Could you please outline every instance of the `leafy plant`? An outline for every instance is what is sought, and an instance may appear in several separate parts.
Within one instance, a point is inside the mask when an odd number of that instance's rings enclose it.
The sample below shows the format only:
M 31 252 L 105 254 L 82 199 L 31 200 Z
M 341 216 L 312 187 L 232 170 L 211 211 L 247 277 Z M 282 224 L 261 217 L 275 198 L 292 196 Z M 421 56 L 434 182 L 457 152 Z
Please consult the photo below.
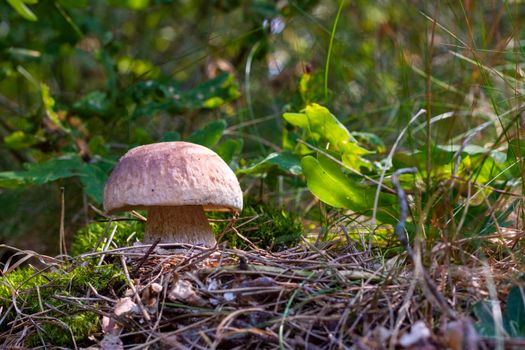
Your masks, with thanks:
M 378 171 L 379 166 L 364 157 L 382 150 L 381 143 L 375 135 L 369 134 L 358 134 L 361 139 L 368 141 L 372 140 L 376 147 L 376 151 L 370 151 L 362 147 L 352 134 L 328 109 L 317 104 L 310 104 L 300 113 L 286 113 L 282 116 L 286 121 L 300 130 L 301 134 L 291 138 L 290 133 L 284 133 L 286 150 L 280 153 L 273 153 L 261 161 L 249 167 L 240 170 L 240 174 L 251 174 L 264 173 L 276 168 L 283 173 L 293 175 L 304 175 L 308 189 L 317 197 L 324 202 L 334 207 L 349 209 L 364 216 L 370 217 L 374 206 L 376 187 L 371 183 L 367 183 L 361 171 L 371 174 Z M 396 198 L 391 194 L 381 193 L 377 217 L 387 223 L 393 223 L 397 220 L 396 205 Z M 305 138 L 308 142 L 300 142 Z

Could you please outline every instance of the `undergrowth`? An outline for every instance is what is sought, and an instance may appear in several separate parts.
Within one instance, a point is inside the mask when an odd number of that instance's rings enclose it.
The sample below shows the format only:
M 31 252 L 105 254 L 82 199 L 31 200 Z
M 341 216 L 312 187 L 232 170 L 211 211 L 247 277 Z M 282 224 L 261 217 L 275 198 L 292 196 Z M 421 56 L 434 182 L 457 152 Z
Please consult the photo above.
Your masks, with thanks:
M 75 233 L 71 247 L 71 254 L 75 256 L 84 253 L 97 251 L 101 251 L 108 243 L 110 236 L 109 248 L 130 246 L 135 242 L 142 241 L 144 234 L 144 225 L 141 221 L 135 220 L 125 221 L 114 221 L 109 224 L 108 222 L 100 222 L 92 223 L 81 229 Z
M 87 344 L 88 337 L 99 329 L 99 318 L 97 313 L 75 306 L 75 303 L 67 303 L 68 300 L 82 299 L 94 291 L 104 294 L 117 290 L 123 286 L 124 280 L 121 270 L 112 264 L 97 266 L 92 262 L 80 262 L 76 261 L 69 264 L 52 266 L 47 271 L 40 271 L 32 267 L 22 267 L 0 277 L 0 307 L 2 318 L 0 325 L 0 331 L 6 327 L 16 318 L 25 317 L 29 320 L 37 320 L 43 327 L 37 327 L 35 332 L 29 334 L 24 344 L 33 347 L 45 344 L 50 345 L 72 347 L 78 345 Z
M 229 247 L 244 248 L 250 248 L 242 237 L 246 238 L 258 247 L 264 249 L 278 250 L 283 248 L 292 246 L 298 243 L 303 235 L 303 225 L 297 216 L 283 208 L 279 208 L 263 203 L 258 203 L 254 201 L 249 201 L 244 207 L 240 214 L 234 230 L 228 228 L 228 221 L 211 222 L 211 225 L 214 232 L 220 237 L 222 242 L 227 242 Z M 226 216 L 220 214 L 209 214 L 213 218 L 223 218 Z

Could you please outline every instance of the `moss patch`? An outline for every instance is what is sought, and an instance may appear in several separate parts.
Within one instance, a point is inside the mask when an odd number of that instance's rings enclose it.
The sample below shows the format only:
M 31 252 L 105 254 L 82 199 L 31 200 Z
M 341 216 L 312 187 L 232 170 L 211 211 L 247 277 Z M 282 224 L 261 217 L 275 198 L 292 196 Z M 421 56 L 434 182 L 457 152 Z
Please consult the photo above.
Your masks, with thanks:
M 115 234 L 113 236 L 111 244 L 112 248 L 122 247 L 131 245 L 135 242 L 142 240 L 144 235 L 144 223 L 137 221 L 116 221 L 111 223 L 111 226 L 107 230 L 104 239 L 96 250 L 100 251 L 106 242 L 106 241 L 116 226 Z M 92 223 L 75 233 L 71 247 L 71 255 L 78 255 L 83 253 L 95 251 L 96 246 L 108 224 L 107 222 Z
M 240 215 L 240 220 L 236 223 L 237 231 L 257 246 L 264 249 L 270 248 L 277 250 L 297 244 L 303 234 L 303 227 L 301 221 L 293 214 L 283 209 L 260 203 L 247 202 Z M 228 241 L 230 247 L 244 248 L 248 248 L 247 244 L 234 232 L 229 232 L 222 239 Z M 218 235 L 222 233 L 226 227 L 227 223 L 223 222 L 211 223 L 214 232 Z M 221 218 L 221 214 L 209 215 L 213 218 Z
M 78 346 L 87 341 L 87 337 L 99 328 L 98 316 L 95 312 L 83 307 L 81 298 L 85 297 L 90 289 L 89 284 L 101 293 L 108 292 L 112 289 L 120 288 L 125 282 L 120 268 L 111 264 L 96 266 L 87 262 L 76 262 L 76 266 L 68 265 L 41 272 L 31 267 L 19 268 L 4 276 L 0 277 L 0 307 L 8 314 L 0 327 L 0 332 L 4 330 L 8 323 L 17 317 L 17 309 L 22 313 L 31 317 L 38 326 L 31 329 L 32 334 L 28 336 L 25 345 L 30 346 L 42 346 L 42 341 L 47 345 L 74 347 L 73 336 Z M 72 302 L 65 302 L 63 298 L 67 298 Z M 16 308 L 12 305 L 15 300 Z

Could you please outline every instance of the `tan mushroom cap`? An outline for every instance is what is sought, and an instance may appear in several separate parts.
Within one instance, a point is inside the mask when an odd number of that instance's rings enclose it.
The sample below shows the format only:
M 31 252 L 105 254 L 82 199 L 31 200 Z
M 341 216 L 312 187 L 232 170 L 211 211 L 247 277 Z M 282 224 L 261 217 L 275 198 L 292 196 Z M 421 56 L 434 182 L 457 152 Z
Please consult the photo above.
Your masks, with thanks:
M 206 210 L 229 211 L 241 211 L 243 204 L 242 193 L 236 176 L 226 163 L 213 151 L 203 146 L 186 142 L 165 142 L 136 147 L 128 151 L 120 160 L 111 174 L 104 190 L 104 208 L 106 212 L 112 213 L 146 208 L 152 206 L 176 206 L 201 205 Z

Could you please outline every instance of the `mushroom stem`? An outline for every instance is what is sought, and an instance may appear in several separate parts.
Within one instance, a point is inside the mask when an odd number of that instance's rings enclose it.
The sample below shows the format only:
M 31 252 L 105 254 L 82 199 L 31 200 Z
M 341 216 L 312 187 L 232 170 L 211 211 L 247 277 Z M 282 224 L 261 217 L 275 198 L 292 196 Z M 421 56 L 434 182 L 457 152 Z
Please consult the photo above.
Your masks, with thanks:
M 160 243 L 183 243 L 208 247 L 212 247 L 217 243 L 210 227 L 202 206 L 153 206 L 148 208 L 148 217 L 145 228 L 145 243 L 152 243 L 160 238 Z

